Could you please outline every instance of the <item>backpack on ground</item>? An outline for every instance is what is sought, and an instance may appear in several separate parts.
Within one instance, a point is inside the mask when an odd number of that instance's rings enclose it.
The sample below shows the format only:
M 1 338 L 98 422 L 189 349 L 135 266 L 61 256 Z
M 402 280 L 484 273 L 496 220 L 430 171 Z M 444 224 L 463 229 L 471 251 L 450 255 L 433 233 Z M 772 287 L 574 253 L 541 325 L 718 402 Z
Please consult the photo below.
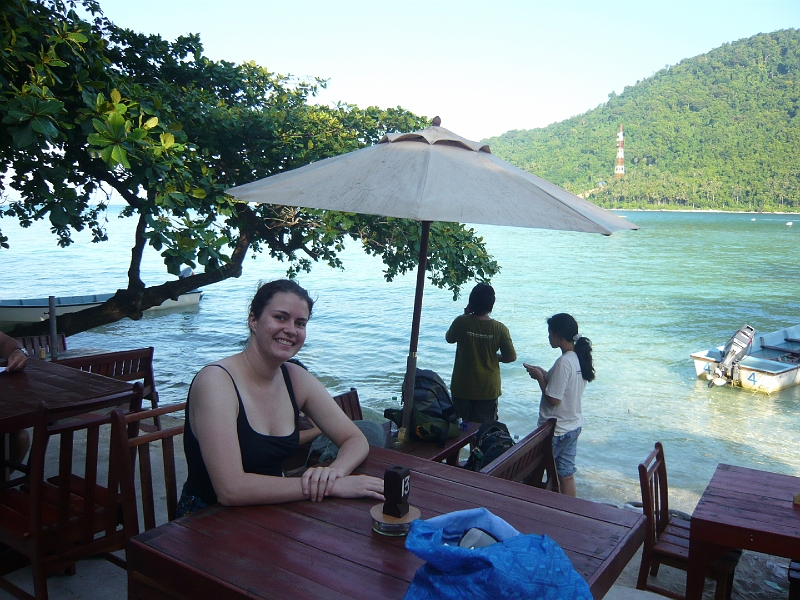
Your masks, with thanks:
M 416 369 L 416 373 L 411 421 L 411 430 L 417 438 L 427 441 L 438 443 L 444 446 L 447 439 L 457 437 L 460 432 L 454 407 L 446 385 L 439 375 L 431 370 Z M 402 426 L 402 409 L 385 409 L 384 416 L 399 426 Z
M 479 471 L 496 459 L 513 446 L 514 442 L 506 425 L 498 421 L 493 421 L 482 424 L 476 435 L 476 444 L 471 451 L 465 467 L 466 468 L 473 471 Z

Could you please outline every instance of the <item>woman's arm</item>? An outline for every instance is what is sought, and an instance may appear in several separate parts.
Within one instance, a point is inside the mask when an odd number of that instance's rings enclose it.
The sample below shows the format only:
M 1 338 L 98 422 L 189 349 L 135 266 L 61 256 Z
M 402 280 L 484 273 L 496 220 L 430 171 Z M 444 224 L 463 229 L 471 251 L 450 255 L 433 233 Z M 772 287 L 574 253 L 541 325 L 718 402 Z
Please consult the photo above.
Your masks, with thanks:
M 546 394 L 547 380 L 547 373 L 542 367 L 523 364 L 524 367 L 532 378 L 536 380 L 545 399 L 551 406 L 557 406 L 562 401 Z
M 383 481 L 377 478 L 361 476 L 349 476 L 356 467 L 363 462 L 369 451 L 369 445 L 363 434 L 345 414 L 318 380 L 306 371 L 288 365 L 299 406 L 339 448 L 338 456 L 329 467 L 308 468 L 302 477 L 303 490 L 312 500 L 321 500 L 325 496 L 360 497 L 365 496 L 383 499 Z

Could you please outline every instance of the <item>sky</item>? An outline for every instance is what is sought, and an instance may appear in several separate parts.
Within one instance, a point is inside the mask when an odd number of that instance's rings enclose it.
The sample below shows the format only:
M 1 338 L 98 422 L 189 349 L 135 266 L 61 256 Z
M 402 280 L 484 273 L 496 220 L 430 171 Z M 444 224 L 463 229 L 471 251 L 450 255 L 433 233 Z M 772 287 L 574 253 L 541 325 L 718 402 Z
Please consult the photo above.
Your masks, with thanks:
M 299 77 L 320 77 L 328 80 L 328 87 L 314 101 L 321 104 L 345 103 L 386 108 L 400 106 L 424 117 L 441 116 L 443 126 L 468 139 L 479 140 L 512 130 L 542 127 L 588 111 L 607 101 L 609 94 L 646 78 L 665 67 L 742 38 L 786 28 L 800 28 L 800 0 L 613 0 L 481 1 L 417 0 L 278 0 L 99 0 L 105 15 L 117 25 L 173 40 L 181 34 L 199 33 L 208 58 L 239 63 L 252 60 L 274 72 Z

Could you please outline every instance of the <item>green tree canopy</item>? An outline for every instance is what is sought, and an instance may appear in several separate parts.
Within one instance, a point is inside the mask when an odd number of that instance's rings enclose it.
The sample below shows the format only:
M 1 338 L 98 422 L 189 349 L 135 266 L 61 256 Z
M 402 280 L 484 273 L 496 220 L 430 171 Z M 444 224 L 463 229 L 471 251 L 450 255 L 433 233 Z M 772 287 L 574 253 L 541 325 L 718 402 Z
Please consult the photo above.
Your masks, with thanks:
M 488 140 L 495 154 L 576 194 L 590 192 L 587 197 L 608 208 L 704 208 L 726 210 L 800 211 L 800 31 L 787 29 L 740 40 L 658 71 L 652 77 L 625 88 L 622 94 L 610 94 L 608 102 L 583 114 L 537 130 L 509 132 Z M 626 175 L 621 179 L 613 179 L 616 151 L 616 131 L 623 124 Z
M 346 239 L 360 240 L 366 252 L 382 257 L 387 281 L 416 267 L 421 226 L 414 221 L 238 202 L 223 193 L 225 189 L 375 143 L 387 132 L 423 128 L 428 121 L 403 109 L 362 108 L 343 103 L 330 108 L 309 103 L 324 80 L 301 81 L 271 72 L 253 62 L 238 64 L 206 58 L 198 35 L 183 36 L 172 42 L 118 27 L 104 18 L 96 0 L 9 0 L 0 6 L 0 120 L 0 169 L 7 177 L 0 184 L 19 195 L 0 207 L 1 215 L 18 219 L 23 226 L 47 217 L 60 246 L 70 245 L 72 232 L 88 228 L 97 243 L 107 239 L 103 224 L 109 196 L 113 191 L 127 203 L 123 216 L 138 220 L 127 285 L 103 306 L 59 318 L 59 327 L 70 334 L 126 317 L 139 318 L 143 310 L 197 287 L 239 275 L 247 250 L 262 251 L 286 263 L 290 275 L 309 269 L 316 260 L 341 268 L 338 256 Z M 473 230 L 457 224 L 434 224 L 428 266 L 430 281 L 459 295 L 460 286 L 472 278 L 489 279 L 500 270 Z M 168 272 L 177 275 L 183 265 L 204 269 L 192 277 L 147 288 L 138 271 L 146 243 L 161 252 Z M 31 333 L 35 328 L 16 328 L 15 333 Z M 0 235 L 0 246 L 8 248 L 8 239 Z

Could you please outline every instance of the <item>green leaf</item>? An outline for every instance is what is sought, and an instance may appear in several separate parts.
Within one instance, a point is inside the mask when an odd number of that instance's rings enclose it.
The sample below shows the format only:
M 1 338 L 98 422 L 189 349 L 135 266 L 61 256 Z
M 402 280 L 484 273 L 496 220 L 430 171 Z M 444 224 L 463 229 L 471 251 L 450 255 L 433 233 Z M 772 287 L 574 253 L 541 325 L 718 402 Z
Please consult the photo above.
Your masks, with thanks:
M 157 126 L 159 121 L 157 117 L 151 117 L 144 123 L 143 128 L 147 130 L 149 130 Z
M 127 158 L 127 152 L 120 144 L 116 144 L 111 147 L 112 151 L 111 157 L 115 162 L 120 164 L 126 168 L 131 168 Z
M 14 128 L 12 132 L 12 137 L 16 146 L 20 148 L 23 148 L 31 144 L 35 141 L 34 132 L 29 124 L 22 127 Z
M 120 103 L 122 98 L 120 93 L 117 89 L 113 89 L 110 95 L 111 99 L 115 104 L 119 104 Z

